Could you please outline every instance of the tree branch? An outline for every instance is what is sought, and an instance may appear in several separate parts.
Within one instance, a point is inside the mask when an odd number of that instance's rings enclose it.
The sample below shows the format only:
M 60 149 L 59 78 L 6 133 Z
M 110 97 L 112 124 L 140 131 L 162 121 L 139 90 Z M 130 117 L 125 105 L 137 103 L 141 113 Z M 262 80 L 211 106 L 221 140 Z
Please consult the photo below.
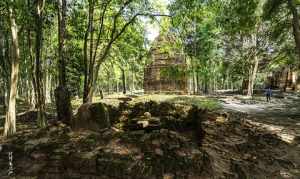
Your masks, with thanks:
M 131 17 L 131 19 L 125 23 L 119 32 L 115 35 L 114 35 L 116 32 L 116 25 L 117 20 L 120 15 L 122 10 L 120 10 L 126 8 L 123 6 L 125 8 L 121 8 L 117 14 L 114 18 L 114 23 L 111 35 L 110 40 L 105 48 L 103 53 L 96 65 L 95 70 L 95 74 L 93 87 L 95 85 L 98 77 L 98 73 L 100 68 L 100 66 L 105 60 L 108 54 L 111 47 L 116 40 L 126 31 L 127 27 L 133 23 L 136 19 L 137 17 L 142 16 L 156 17 L 160 16 L 167 17 L 173 17 L 170 15 L 165 14 L 147 13 L 138 13 Z M 129 0 L 128 2 L 123 5 L 128 4 L 133 0 Z
M 93 57 L 93 65 L 95 62 L 96 56 L 98 48 L 100 44 L 100 42 L 101 36 L 104 30 L 104 20 L 105 14 L 107 10 L 108 5 L 109 5 L 112 0 L 109 0 L 104 6 L 104 8 L 101 15 L 100 22 L 100 29 L 98 35 L 95 49 Z

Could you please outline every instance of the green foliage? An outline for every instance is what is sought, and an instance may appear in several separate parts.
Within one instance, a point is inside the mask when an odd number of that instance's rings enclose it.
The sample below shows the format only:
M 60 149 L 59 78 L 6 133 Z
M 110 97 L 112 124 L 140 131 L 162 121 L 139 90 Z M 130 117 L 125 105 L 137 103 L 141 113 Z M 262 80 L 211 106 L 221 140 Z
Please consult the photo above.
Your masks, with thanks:
M 270 19 L 275 15 L 276 15 L 281 12 L 285 2 L 284 0 L 267 0 L 265 4 L 264 3 L 263 11 L 263 15 L 264 19 Z
M 196 78 L 202 86 L 212 85 L 216 83 L 221 89 L 226 81 L 231 81 L 240 87 L 241 81 L 249 77 L 249 67 L 253 66 L 253 57 L 258 56 L 263 64 L 259 69 L 261 73 L 264 73 L 279 69 L 287 65 L 295 68 L 298 63 L 296 56 L 292 25 L 292 15 L 285 0 L 216 0 L 211 1 L 201 0 L 172 0 L 167 8 L 172 17 L 157 17 L 149 14 L 165 13 L 166 7 L 159 1 L 146 1 L 133 0 L 125 5 L 125 1 L 119 0 L 106 1 L 86 0 L 80 1 L 67 1 L 66 41 L 65 45 L 66 49 L 65 53 L 67 74 L 67 84 L 73 96 L 82 96 L 84 75 L 85 70 L 83 49 L 86 32 L 94 32 L 93 41 L 88 37 L 88 50 L 93 44 L 94 48 L 99 34 L 99 46 L 95 53 L 95 64 L 99 64 L 101 70 L 93 78 L 99 76 L 97 83 L 97 89 L 117 91 L 121 86 L 122 78 L 122 71 L 126 71 L 126 89 L 143 89 L 144 68 L 149 60 L 149 48 L 150 44 L 145 37 L 146 35 L 145 23 L 159 22 L 160 28 L 160 33 L 163 38 L 168 36 L 171 38 L 161 39 L 172 43 L 162 43 L 158 52 L 174 57 L 179 53 L 183 53 L 188 65 L 188 70 L 183 70 L 174 66 L 162 71 L 162 74 L 176 78 L 187 74 L 189 79 Z M 35 1 L 9 0 L 2 0 L 0 4 L 0 63 L 1 85 L 8 86 L 10 73 L 11 40 L 8 11 L 8 7 L 13 6 L 17 24 L 19 28 L 20 59 L 20 96 L 30 96 L 33 88 L 32 83 L 33 79 L 35 52 L 35 16 L 36 6 Z M 46 0 L 43 17 L 43 35 L 42 60 L 43 73 L 52 79 L 51 88 L 47 89 L 51 94 L 58 81 L 58 28 L 57 1 Z M 88 29 L 88 15 L 89 5 L 94 5 L 94 24 L 93 29 Z M 126 26 L 123 33 L 109 46 L 111 38 L 117 35 Z M 101 24 L 101 18 L 103 18 L 103 28 L 100 34 Z M 294 5 L 300 6 L 299 0 L 295 0 Z M 107 11 L 103 11 L 107 1 Z M 131 21 L 130 25 L 125 25 Z
M 175 32 L 178 32 L 178 36 L 182 39 L 185 53 L 190 57 L 190 63 L 188 72 L 192 75 L 196 73 L 201 79 L 206 84 L 213 80 L 213 78 L 217 78 L 215 74 L 217 70 L 219 72 L 221 66 L 220 55 L 223 52 L 220 50 L 221 42 L 220 29 L 217 24 L 217 13 L 221 2 L 215 1 L 210 2 L 202 1 L 193 1 L 189 3 L 182 1 L 177 0 L 170 7 L 170 11 L 176 15 L 173 19 L 173 27 Z
M 221 14 L 219 17 L 219 23 L 228 33 L 232 33 L 234 34 L 239 33 L 245 35 L 247 35 L 255 30 L 260 17 L 259 10 L 259 0 L 229 0 L 222 8 Z
M 268 66 L 268 70 L 274 70 L 279 69 L 287 65 L 293 65 L 295 66 L 298 62 L 296 59 L 295 43 L 294 43 L 292 27 L 291 23 L 292 21 L 292 17 L 290 12 L 287 6 L 288 1 L 280 0 L 267 0 L 263 7 L 263 19 L 265 23 L 269 24 L 268 28 L 269 32 L 269 39 L 275 44 L 277 44 L 273 46 L 273 53 L 269 55 L 274 59 Z M 299 2 L 295 1 L 296 5 Z
M 234 82 L 240 87 L 241 81 L 249 77 L 249 71 L 253 65 L 253 58 L 256 56 L 263 61 L 267 61 L 259 70 L 266 72 L 272 69 L 281 67 L 288 64 L 291 65 L 295 62 L 295 44 L 293 40 L 290 22 L 291 18 L 290 14 L 286 7 L 287 1 L 277 0 L 269 0 L 265 1 L 253 0 L 232 0 L 226 1 L 222 0 L 212 1 L 188 1 L 176 0 L 171 3 L 169 10 L 174 16 L 172 23 L 174 30 L 183 41 L 184 49 L 189 58 L 189 70 L 191 77 L 196 73 L 202 82 L 210 83 L 215 79 L 219 84 L 229 80 Z

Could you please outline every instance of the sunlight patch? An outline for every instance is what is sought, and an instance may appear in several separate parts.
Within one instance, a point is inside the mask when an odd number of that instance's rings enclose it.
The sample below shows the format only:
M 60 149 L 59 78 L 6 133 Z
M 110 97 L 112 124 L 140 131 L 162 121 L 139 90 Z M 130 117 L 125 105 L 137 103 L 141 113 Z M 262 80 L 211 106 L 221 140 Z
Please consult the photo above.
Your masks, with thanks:
M 269 132 L 276 135 L 283 141 L 291 144 L 291 142 L 292 144 L 295 138 L 296 138 L 295 135 L 290 134 L 286 133 L 283 133 L 283 130 L 286 129 L 282 126 L 273 125 L 267 124 L 256 122 L 249 120 L 246 121 L 249 122 L 249 123 L 258 127 L 260 127 Z
M 291 144 L 291 142 L 292 144 L 295 138 L 295 136 L 290 134 L 286 134 L 280 133 L 278 134 L 277 134 L 280 138 L 282 140 L 286 142 Z

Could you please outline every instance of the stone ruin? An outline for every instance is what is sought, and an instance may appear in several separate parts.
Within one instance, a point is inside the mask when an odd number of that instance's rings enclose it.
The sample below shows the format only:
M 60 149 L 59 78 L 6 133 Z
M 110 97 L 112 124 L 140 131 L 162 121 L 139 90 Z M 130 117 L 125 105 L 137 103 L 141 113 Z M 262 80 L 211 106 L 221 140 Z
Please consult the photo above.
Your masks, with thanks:
M 117 107 L 100 103 L 83 105 L 76 116 L 78 124 L 80 117 L 91 125 L 78 125 L 82 130 L 74 130 L 60 121 L 53 121 L 45 128 L 36 128 L 33 123 L 21 120 L 19 131 L 15 136 L 7 140 L 0 137 L 1 144 L 0 159 L 0 178 L 37 178 L 50 179 L 54 178 L 109 179 L 129 179 L 133 178 L 144 179 L 173 179 L 244 178 L 298 178 L 300 165 L 298 148 L 299 144 L 299 135 L 290 144 L 282 140 L 277 134 L 267 130 L 259 123 L 252 121 L 252 117 L 244 113 L 232 112 L 225 113 L 203 110 L 195 106 L 188 106 L 164 102 L 158 103 L 153 101 L 132 104 L 122 103 Z M 109 117 L 109 125 L 107 125 L 108 120 L 107 113 Z M 8 170 L 13 172 L 8 174 Z
M 188 94 L 187 76 L 186 71 L 187 67 L 185 59 L 181 49 L 176 47 L 176 39 L 173 35 L 168 35 L 164 36 L 160 35 L 160 36 L 156 38 L 150 51 L 151 58 L 152 62 L 144 68 L 144 90 L 146 94 L 152 93 L 183 94 Z
M 300 89 L 300 83 L 299 72 L 293 70 L 289 67 L 285 67 L 275 71 L 274 71 L 270 74 L 269 74 L 267 78 L 266 85 L 276 89 L 280 89 L 284 90 L 285 88 L 287 89 L 296 90 L 296 91 Z

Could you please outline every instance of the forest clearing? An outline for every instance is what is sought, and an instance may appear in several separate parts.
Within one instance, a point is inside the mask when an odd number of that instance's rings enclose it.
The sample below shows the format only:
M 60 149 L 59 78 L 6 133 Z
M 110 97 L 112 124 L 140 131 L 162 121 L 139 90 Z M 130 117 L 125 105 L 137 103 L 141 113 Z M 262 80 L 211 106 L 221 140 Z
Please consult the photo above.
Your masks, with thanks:
M 135 0 L 1 0 L 0 6 L 0 178 L 73 179 L 253 179 L 300 179 L 300 16 L 300 1 L 294 0 Z

